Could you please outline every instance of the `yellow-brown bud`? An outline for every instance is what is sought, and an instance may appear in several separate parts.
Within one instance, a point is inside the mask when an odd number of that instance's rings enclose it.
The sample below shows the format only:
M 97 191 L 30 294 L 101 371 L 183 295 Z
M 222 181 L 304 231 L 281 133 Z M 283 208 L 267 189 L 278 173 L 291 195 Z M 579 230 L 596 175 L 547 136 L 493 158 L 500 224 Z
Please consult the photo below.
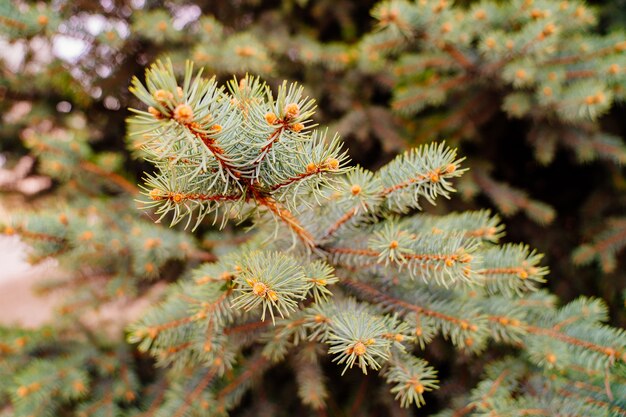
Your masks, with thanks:
M 265 118 L 266 122 L 270 125 L 273 125 L 277 120 L 278 119 L 275 113 L 271 112 L 269 112 L 265 114 Z
M 253 286 L 252 290 L 254 294 L 260 297 L 264 297 L 268 291 L 268 287 L 265 283 L 258 281 L 253 284 Z
M 154 117 L 158 119 L 159 118 L 161 118 L 161 114 L 159 110 L 154 107 L 150 106 L 148 108 L 148 112 Z
M 285 106 L 284 111 L 286 117 L 289 118 L 294 118 L 298 116 L 300 111 L 299 107 L 297 103 L 290 103 Z
M 354 346 L 352 350 L 355 355 L 360 356 L 364 355 L 366 352 L 367 348 L 365 344 L 359 341 Z
M 419 394 L 423 394 L 425 390 L 424 386 L 420 383 L 419 382 L 415 382 L 414 384 L 413 382 L 413 388 L 415 392 Z
M 536 19 L 542 18 L 544 16 L 544 12 L 541 10 L 537 9 L 533 9 L 530 14 L 531 18 Z
M 168 100 L 172 100 L 174 95 L 170 92 L 165 90 L 159 89 L 160 90 L 156 90 L 153 94 L 153 96 L 157 101 L 162 102 L 164 102 Z
M 175 120 L 181 123 L 186 124 L 193 122 L 194 115 L 193 110 L 191 106 L 187 104 L 179 104 L 175 109 L 173 115 Z
M 544 28 L 542 33 L 546 36 L 548 36 L 552 34 L 556 31 L 556 26 L 552 23 L 548 23 Z
M 75 392 L 80 393 L 81 393 L 85 390 L 85 386 L 82 381 L 78 380 L 74 380 L 76 381 L 73 381 L 72 386 Z
M 548 86 L 547 86 L 543 88 L 543 92 L 544 96 L 548 97 L 552 96 L 553 92 L 552 88 Z
M 316 169 L 318 168 L 316 164 L 312 162 L 308 164 L 307 164 L 306 168 L 306 172 L 309 174 L 313 173 L 318 170 Z
M 150 198 L 153 200 L 159 200 L 162 198 L 161 191 L 160 189 L 154 188 L 149 193 Z
M 161 240 L 157 238 L 148 238 L 144 243 L 144 248 L 146 249 L 150 249 L 158 247 L 161 245 Z
M 20 386 L 17 390 L 17 395 L 22 398 L 27 396 L 29 394 L 29 390 L 28 387 L 24 386 Z
M 339 162 L 337 159 L 333 158 L 328 158 L 330 159 L 326 160 L 326 164 L 330 170 L 337 170 L 339 167 Z
M 235 48 L 235 52 L 238 56 L 245 57 L 249 57 L 253 56 L 257 53 L 256 52 L 254 48 L 250 46 L 239 46 Z

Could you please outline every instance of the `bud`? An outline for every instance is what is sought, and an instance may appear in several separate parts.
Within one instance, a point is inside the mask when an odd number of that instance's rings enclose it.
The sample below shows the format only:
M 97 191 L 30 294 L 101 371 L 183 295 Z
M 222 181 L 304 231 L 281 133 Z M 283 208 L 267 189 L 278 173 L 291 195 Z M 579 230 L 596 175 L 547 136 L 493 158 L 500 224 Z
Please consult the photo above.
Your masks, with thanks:
M 312 162 L 308 164 L 307 164 L 306 168 L 306 172 L 310 174 L 315 172 L 317 169 L 318 168 L 316 164 Z
M 359 341 L 354 346 L 352 350 L 355 355 L 360 356 L 364 355 L 365 354 L 367 349 L 364 343 L 363 343 Z
M 299 114 L 299 107 L 297 103 L 290 103 L 285 106 L 284 111 L 286 117 L 289 118 L 294 118 L 298 116 Z
M 547 86 L 543 88 L 543 92 L 544 96 L 548 97 L 552 96 L 552 94 L 553 92 L 551 87 Z
M 161 117 L 161 114 L 159 110 L 151 106 L 148 107 L 148 112 L 154 117 L 158 119 L 159 118 Z
M 268 291 L 268 287 L 265 283 L 258 281 L 253 284 L 253 286 L 252 290 L 254 294 L 260 297 L 264 297 Z
M 162 197 L 161 192 L 162 191 L 154 187 L 149 193 L 150 198 L 153 200 L 160 200 Z
M 269 112 L 265 114 L 265 118 L 266 122 L 270 125 L 272 125 L 276 122 L 277 118 L 276 114 L 273 113 L 273 112 Z
M 339 162 L 337 159 L 333 158 L 329 158 L 326 162 L 326 165 L 332 170 L 337 170 L 339 167 Z
M 164 102 L 168 100 L 172 100 L 174 95 L 170 92 L 165 90 L 159 89 L 160 90 L 156 90 L 153 94 L 153 96 L 157 101 L 162 102 Z
M 194 117 L 193 110 L 188 104 L 179 104 L 175 109 L 173 115 L 175 120 L 181 123 L 186 124 L 192 122 Z

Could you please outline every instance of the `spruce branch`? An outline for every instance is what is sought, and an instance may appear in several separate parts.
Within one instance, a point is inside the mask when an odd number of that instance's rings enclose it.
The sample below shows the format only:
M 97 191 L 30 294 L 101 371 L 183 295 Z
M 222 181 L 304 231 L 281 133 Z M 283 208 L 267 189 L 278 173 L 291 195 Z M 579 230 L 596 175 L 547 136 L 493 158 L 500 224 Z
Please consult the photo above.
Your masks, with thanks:
M 299 187 L 304 186 L 305 192 L 318 190 L 321 183 L 328 182 L 328 176 L 343 172 L 342 164 L 346 158 L 337 139 L 327 140 L 325 134 L 308 131 L 314 108 L 313 101 L 302 97 L 303 87 L 284 84 L 279 88 L 277 98 L 273 97 L 267 85 L 256 78 L 250 76 L 230 83 L 228 92 L 216 85 L 214 80 L 204 80 L 200 73 L 192 80 L 193 69 L 191 63 L 187 64 L 182 88 L 178 86 L 171 63 L 164 64 L 159 62 L 146 72 L 147 89 L 135 78 L 131 91 L 150 108 L 148 112 L 136 111 L 137 115 L 129 120 L 135 135 L 148 136 L 148 140 L 141 140 L 140 146 L 159 169 L 158 173 L 148 176 L 146 189 L 151 200 L 146 207 L 156 207 L 161 217 L 173 212 L 172 225 L 187 215 L 189 224 L 197 211 L 196 228 L 206 215 L 222 216 L 222 226 L 226 220 L 227 210 L 220 210 L 224 202 L 251 203 L 267 209 L 309 247 L 314 247 L 312 234 L 303 228 L 296 218 L 284 204 L 286 193 L 294 197 L 300 194 Z
M 400 400 L 401 407 L 407 407 L 415 403 L 418 407 L 426 403 L 423 396 L 424 392 L 433 390 L 439 388 L 436 377 L 437 373 L 432 367 L 428 366 L 426 361 L 404 354 L 395 354 L 385 372 L 387 383 L 396 385 L 391 389 L 391 394 L 396 394 L 396 400 Z

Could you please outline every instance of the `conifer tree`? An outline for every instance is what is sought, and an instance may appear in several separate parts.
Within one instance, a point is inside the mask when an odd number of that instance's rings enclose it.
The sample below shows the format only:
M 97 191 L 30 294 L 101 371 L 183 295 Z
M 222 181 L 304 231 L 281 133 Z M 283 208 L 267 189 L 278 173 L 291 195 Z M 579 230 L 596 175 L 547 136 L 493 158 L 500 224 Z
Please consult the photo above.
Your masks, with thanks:
M 49 190 L 29 208 L 0 223 L 0 234 L 17 235 L 31 246 L 30 261 L 56 258 L 64 274 L 41 287 L 42 292 L 64 291 L 53 325 L 37 329 L 0 327 L 0 416 L 95 416 L 318 415 L 393 415 L 486 416 L 550 415 L 585 416 L 626 416 L 626 334 L 610 325 L 607 304 L 594 297 L 581 297 L 564 304 L 542 287 L 549 273 L 541 255 L 524 244 L 503 243 L 504 227 L 499 217 L 486 210 L 453 212 L 456 185 L 466 195 L 480 189 L 490 194 L 501 211 L 521 209 L 543 220 L 551 210 L 520 191 L 495 180 L 476 153 L 467 161 L 457 156 L 456 145 L 474 136 L 484 120 L 466 117 L 472 98 L 491 87 L 483 105 L 531 101 L 529 110 L 516 115 L 534 124 L 533 134 L 545 130 L 574 131 L 579 141 L 558 143 L 584 156 L 622 154 L 621 141 L 602 134 L 597 120 L 583 120 L 592 108 L 603 113 L 623 94 L 623 35 L 590 36 L 591 11 L 578 3 L 479 3 L 466 10 L 443 2 L 381 2 L 372 12 L 380 22 L 377 32 L 357 42 L 354 1 L 325 1 L 233 6 L 200 1 L 201 15 L 181 25 L 179 12 L 193 4 L 185 2 L 151 3 L 129 15 L 136 1 L 109 10 L 106 2 L 0 3 L 0 26 L 4 39 L 30 51 L 17 69 L 1 61 L 2 150 L 25 147 L 31 158 L 7 169 L 11 178 L 0 185 L 3 191 Z M 378 137 L 386 153 L 398 152 L 401 137 L 415 134 L 411 105 L 394 109 L 408 118 L 401 124 L 377 99 L 392 89 L 396 103 L 403 89 L 429 93 L 418 105 L 441 106 L 442 113 L 420 112 L 447 143 L 425 144 L 403 153 L 376 171 L 355 166 L 336 130 L 353 138 Z M 578 54 L 579 38 L 590 42 L 590 54 L 582 53 L 580 62 L 558 64 L 555 92 L 572 95 L 581 80 L 601 89 L 607 102 L 583 103 L 567 118 L 543 99 L 543 60 Z M 624 221 L 616 217 L 574 254 L 577 263 L 598 260 L 606 271 L 615 270 L 624 240 Z M 123 306 L 157 292 L 153 306 L 124 330 L 89 323 L 90 312 L 114 303 Z M 543 33 L 549 23 L 556 29 L 489 76 L 459 64 L 465 56 L 476 69 L 509 57 L 502 44 L 490 51 L 487 38 L 522 40 Z M 39 58 L 34 50 L 60 36 L 81 38 L 90 52 L 69 68 L 62 60 Z M 122 135 L 112 111 L 133 102 L 127 128 L 128 154 L 116 149 Z M 175 57 L 158 61 L 130 85 L 135 102 L 117 90 L 128 87 L 123 78 L 159 55 Z M 90 13 L 107 17 L 104 29 L 95 35 L 77 22 Z M 446 86 L 447 96 L 435 97 L 429 83 L 468 76 L 463 84 Z M 507 66 L 520 60 L 533 79 L 520 85 Z M 322 28 L 342 22 L 342 38 L 332 43 Z M 394 72 L 389 68 L 406 68 L 413 59 L 430 67 Z M 137 186 L 133 171 L 139 163 L 146 172 Z M 533 147 L 551 145 L 543 133 Z M 205 72 L 195 71 L 186 58 L 191 57 Z M 574 281 L 575 276 L 558 276 L 550 281 Z M 619 71 L 600 77 L 617 62 Z M 450 17 L 454 26 L 441 32 Z M 308 19 L 294 18 L 305 9 Z M 281 80 L 299 78 L 303 85 Z M 507 13 L 517 5 L 521 14 Z
M 626 84 L 626 37 L 622 29 L 614 30 L 605 35 L 592 34 L 591 29 L 597 23 L 596 12 L 582 2 L 524 0 L 501 3 L 490 1 L 473 2 L 468 8 L 445 0 L 412 1 L 394 0 L 380 2 L 371 13 L 379 21 L 376 29 L 361 40 L 360 49 L 365 68 L 382 68 L 392 74 L 393 95 L 392 108 L 409 119 L 420 114 L 419 124 L 412 128 L 418 143 L 440 136 L 456 142 L 483 140 L 483 128 L 504 112 L 509 119 L 523 120 L 528 129 L 523 133 L 539 164 L 551 164 L 559 147 L 571 150 L 582 164 L 599 158 L 610 165 L 625 163 L 626 149 L 622 138 L 603 130 L 598 118 L 607 113 L 614 103 L 623 103 Z M 480 193 L 486 194 L 500 212 L 507 216 L 522 212 L 539 223 L 550 223 L 557 214 L 551 206 L 534 199 L 523 190 L 494 179 L 490 171 L 498 169 L 497 160 L 474 165 L 471 174 L 464 177 L 460 186 L 465 196 L 473 197 Z M 594 242 L 580 247 L 572 256 L 575 263 L 587 263 L 596 258 L 600 259 L 604 272 L 615 270 L 613 254 L 622 249 L 624 244 L 622 231 L 623 218 L 619 217 L 592 231 Z M 619 167 L 612 166 L 613 172 L 619 172 Z M 594 247 L 607 249 L 594 251 Z
M 522 244 L 497 244 L 504 230 L 499 218 L 485 211 L 432 215 L 420 212 L 421 206 L 452 195 L 454 179 L 466 174 L 462 159 L 444 143 L 427 145 L 404 153 L 376 172 L 350 166 L 338 137 L 310 122 L 316 106 L 296 84 L 283 83 L 274 93 L 261 79 L 249 76 L 222 85 L 187 66 L 179 79 L 170 63 L 156 62 L 146 71 L 145 80 L 135 79 L 130 90 L 144 103 L 128 121 L 130 146 L 154 166 L 141 184 L 144 210 L 155 213 L 155 225 L 136 214 L 117 197 L 79 209 L 78 199 L 72 207 L 28 214 L 2 230 L 19 234 L 33 244 L 35 256 L 53 256 L 80 269 L 70 279 L 80 289 L 81 280 L 89 283 L 62 312 L 67 319 L 58 328 L 35 331 L 4 329 L 2 389 L 18 416 L 39 415 L 226 415 L 240 405 L 248 391 L 259 393 L 259 379 L 282 364 L 289 364 L 296 380 L 299 401 L 311 409 L 323 410 L 335 400 L 334 381 L 324 376 L 327 366 L 338 367 L 337 378 L 374 373 L 386 382 L 391 408 L 423 406 L 429 393 L 445 382 L 423 356 L 440 335 L 461 354 L 480 357 L 497 346 L 508 346 L 506 357 L 488 355 L 484 378 L 469 395 L 460 397 L 444 415 L 619 415 L 626 414 L 624 372 L 626 333 L 605 325 L 607 311 L 603 301 L 584 297 L 560 307 L 553 296 L 539 289 L 547 274 L 539 255 Z M 78 327 L 81 308 L 138 291 L 176 259 L 185 261 L 190 269 L 168 288 L 163 300 L 129 328 L 127 344 Z M 111 173 L 100 172 L 81 161 L 89 150 L 84 146 L 52 146 L 60 141 L 31 134 L 31 146 L 47 158 L 78 164 L 68 172 L 59 167 L 59 178 L 81 187 L 81 169 L 98 176 L 106 184 L 136 196 L 127 183 Z M 205 221 L 224 227 L 230 220 L 253 222 L 244 242 L 202 254 L 188 232 Z M 157 361 L 152 377 L 141 376 L 133 357 L 143 351 Z M 253 394 L 246 407 L 264 407 L 263 401 L 282 403 L 266 386 L 268 399 Z M 187 225 L 187 230 L 168 228 L 165 223 Z M 102 285 L 92 288 L 97 276 Z

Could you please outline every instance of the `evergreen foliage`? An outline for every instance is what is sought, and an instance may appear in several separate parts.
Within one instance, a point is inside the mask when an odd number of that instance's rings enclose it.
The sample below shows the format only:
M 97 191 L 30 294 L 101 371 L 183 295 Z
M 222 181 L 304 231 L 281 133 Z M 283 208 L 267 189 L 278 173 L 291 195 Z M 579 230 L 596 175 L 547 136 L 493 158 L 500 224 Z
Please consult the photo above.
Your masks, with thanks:
M 366 68 L 381 68 L 392 73 L 392 108 L 409 119 L 421 113 L 417 128 L 409 127 L 419 143 L 437 137 L 445 137 L 454 142 L 482 140 L 483 128 L 504 113 L 509 119 L 522 119 L 527 127 L 526 139 L 539 163 L 547 165 L 553 162 L 559 146 L 573 151 L 578 161 L 585 163 L 598 159 L 621 166 L 626 159 L 626 148 L 621 138 L 604 130 L 598 119 L 616 103 L 623 103 L 626 84 L 626 37 L 622 27 L 600 36 L 589 32 L 597 22 L 596 13 L 582 2 L 522 0 L 502 3 L 483 1 L 462 7 L 445 0 L 420 1 L 414 2 L 400 0 L 380 2 L 371 13 L 378 21 L 377 28 L 362 40 L 360 46 Z M 521 211 L 536 222 L 551 223 L 557 214 L 551 206 L 534 199 L 525 192 L 493 178 L 491 171 L 498 169 L 497 160 L 484 164 L 476 164 L 460 185 L 464 195 L 471 197 L 483 192 L 504 215 L 509 216 Z M 575 263 L 594 258 L 585 244 L 572 255 Z M 603 272 L 613 272 L 615 259 L 608 253 L 601 262 Z M 619 234 L 618 221 L 605 224 L 606 234 Z M 610 254 L 622 246 L 607 244 Z
M 580 161 L 602 159 L 618 179 L 626 151 L 620 138 L 604 131 L 599 119 L 624 97 L 625 37 L 619 30 L 594 36 L 595 12 L 577 1 L 526 0 L 501 3 L 484 1 L 461 7 L 444 0 L 382 1 L 371 10 L 378 23 L 369 34 L 360 22 L 372 5 L 341 0 L 227 3 L 223 2 L 146 2 L 69 2 L 0 4 L 0 39 L 28 51 L 18 64 L 0 60 L 1 148 L 37 159 L 22 160 L 0 184 L 2 191 L 44 194 L 34 205 L 1 222 L 0 233 L 18 236 L 30 246 L 29 260 L 57 259 L 63 274 L 42 284 L 39 291 L 63 293 L 53 326 L 34 329 L 0 326 L 0 416 L 88 416 L 357 415 L 518 416 L 523 415 L 626 416 L 626 332 L 610 325 L 609 308 L 600 298 L 580 296 L 565 304 L 543 287 L 548 277 L 547 261 L 527 244 L 505 242 L 502 219 L 488 210 L 458 210 L 455 186 L 465 198 L 485 193 L 504 216 L 522 211 L 541 224 L 553 220 L 555 209 L 497 177 L 499 160 L 488 161 L 467 143 L 483 140 L 484 129 L 501 115 L 526 122 L 528 140 L 540 164 L 554 163 L 559 146 L 572 150 Z M 618 214 L 605 222 L 597 209 L 590 238 L 570 258 L 579 265 L 597 261 L 605 272 L 619 271 L 619 253 L 626 244 L 626 224 Z M 94 310 L 149 300 L 154 304 L 124 329 L 88 323 Z M 73 63 L 35 53 L 63 36 L 83 40 L 86 52 Z M 616 213 L 615 187 L 608 186 L 605 211 Z M 95 32 L 83 23 L 95 15 L 103 17 L 103 29 Z M 352 163 L 347 154 L 358 147 L 356 154 L 374 170 Z M 412 137 L 419 146 L 403 152 L 404 137 Z M 393 112 L 383 105 L 389 93 Z M 124 135 L 127 152 L 118 150 Z M 137 187 L 134 175 L 145 170 Z
M 301 402 L 322 410 L 331 395 L 318 365 L 327 359 L 339 365 L 342 375 L 357 367 L 364 374 L 379 371 L 401 407 L 424 405 L 428 393 L 440 387 L 436 369 L 422 357 L 438 335 L 469 356 L 483 354 L 494 343 L 511 346 L 510 357 L 490 364 L 483 381 L 459 403 L 463 413 L 513 415 L 531 412 L 550 415 L 559 411 L 593 416 L 624 413 L 626 333 L 605 325 L 608 310 L 602 301 L 583 297 L 559 308 L 554 297 L 537 289 L 547 273 L 538 255 L 523 245 L 498 245 L 503 226 L 487 211 L 434 216 L 414 211 L 425 201 L 434 204 L 438 197 L 451 198 L 453 179 L 466 173 L 455 151 L 443 144 L 427 145 L 401 155 L 376 172 L 348 166 L 339 139 L 309 127 L 314 105 L 296 85 L 282 84 L 275 93 L 259 79 L 248 77 L 230 82 L 227 90 L 194 72 L 190 63 L 179 82 L 171 64 L 158 62 L 147 70 L 145 80 L 133 80 L 132 90 L 146 106 L 129 119 L 131 145 L 153 164 L 155 172 L 145 176 L 144 195 L 149 207 L 173 225 L 183 218 L 194 227 L 209 213 L 224 227 L 229 219 L 251 219 L 255 226 L 247 242 L 207 263 L 198 264 L 169 287 L 162 301 L 129 328 L 128 345 L 100 340 L 96 333 L 68 340 L 50 354 L 37 354 L 64 340 L 64 330 L 25 332 L 6 328 L 3 347 L 4 391 L 18 416 L 53 415 L 65 412 L 129 415 L 224 415 L 238 406 L 264 373 L 284 362 L 296 364 Z M 80 323 L 80 305 L 96 303 L 140 289 L 143 282 L 165 270 L 166 262 L 202 257 L 185 232 L 145 222 L 114 198 L 106 203 L 33 214 L 4 227 L 4 233 L 18 233 L 33 242 L 34 256 L 54 256 L 72 266 L 85 265 L 71 280 L 100 274 L 103 281 L 101 291 L 76 292 L 81 298 L 61 311 Z M 127 364 L 133 346 L 155 358 L 157 371 L 148 384 Z M 59 146 L 51 153 L 66 161 L 79 161 L 71 172 L 78 173 L 89 147 Z M 106 182 L 125 188 L 117 177 L 92 169 Z M 58 180 L 78 186 L 72 175 L 58 169 Z M 47 143 L 33 132 L 32 143 Z

